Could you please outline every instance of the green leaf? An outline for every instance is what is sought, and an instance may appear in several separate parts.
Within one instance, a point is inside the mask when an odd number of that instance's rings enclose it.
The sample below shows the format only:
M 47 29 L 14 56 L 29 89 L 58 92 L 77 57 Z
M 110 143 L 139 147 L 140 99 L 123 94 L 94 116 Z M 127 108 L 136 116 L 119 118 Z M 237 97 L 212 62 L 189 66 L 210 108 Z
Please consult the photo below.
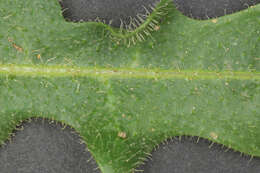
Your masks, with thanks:
M 86 142 L 87 146 L 94 156 L 103 172 L 131 172 L 156 145 L 170 136 L 183 135 L 200 136 L 253 156 L 260 156 L 260 15 L 260 5 L 248 9 L 238 13 L 212 20 L 204 21 L 193 20 L 186 17 L 172 7 L 160 26 L 160 30 L 151 34 L 153 38 L 148 38 L 144 41 L 128 48 L 124 45 L 120 45 L 109 39 L 110 31 L 101 23 L 68 23 L 63 19 L 58 1 L 26 0 L 0 1 L 0 39 L 0 142 L 3 143 L 18 123 L 31 117 L 42 117 L 57 120 L 69 125 L 76 129 Z

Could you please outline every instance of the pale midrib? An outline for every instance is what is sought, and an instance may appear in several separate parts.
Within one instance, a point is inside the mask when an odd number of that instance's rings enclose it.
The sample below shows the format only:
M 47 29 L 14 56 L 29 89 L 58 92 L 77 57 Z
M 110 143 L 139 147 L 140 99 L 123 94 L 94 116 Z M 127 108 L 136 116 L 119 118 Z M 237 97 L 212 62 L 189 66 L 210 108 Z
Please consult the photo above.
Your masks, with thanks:
M 56 66 L 42 66 L 34 65 L 36 66 L 22 65 L 0 65 L 0 74 L 5 75 L 9 75 L 31 77 L 74 77 L 72 76 L 79 77 L 91 77 L 114 78 L 143 78 L 166 79 L 175 79 L 173 78 L 182 79 L 193 79 L 227 79 L 250 80 L 260 80 L 260 72 L 254 72 L 224 71 L 220 72 L 214 71 L 189 71 L 181 70 L 183 71 L 173 70 L 149 69 L 111 68 L 80 67 Z

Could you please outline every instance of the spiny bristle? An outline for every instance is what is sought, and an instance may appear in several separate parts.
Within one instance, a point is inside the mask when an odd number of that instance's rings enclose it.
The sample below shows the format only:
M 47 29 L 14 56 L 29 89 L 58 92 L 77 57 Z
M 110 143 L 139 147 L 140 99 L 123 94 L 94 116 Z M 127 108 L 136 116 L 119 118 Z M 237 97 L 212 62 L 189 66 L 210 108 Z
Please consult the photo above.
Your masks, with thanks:
M 152 37 L 151 36 L 151 32 L 158 30 L 160 22 L 159 21 L 160 18 L 167 14 L 167 9 L 169 5 L 170 0 L 161 0 L 160 3 L 149 5 L 149 8 L 153 10 L 151 13 L 145 6 L 144 8 L 146 12 L 146 14 L 137 14 L 135 18 L 131 17 L 130 19 L 130 23 L 126 26 L 124 22 L 121 22 L 120 28 L 119 30 L 113 29 L 111 35 L 112 35 L 112 39 L 117 41 L 117 43 L 123 43 L 123 44 L 127 43 L 127 47 L 131 47 L 129 46 L 134 45 L 138 42 L 142 42 L 145 41 L 145 37 L 148 36 Z
M 151 36 L 151 32 L 158 30 L 158 26 L 162 17 L 167 14 L 167 5 L 174 2 L 171 0 L 151 0 L 121 1 L 109 0 L 105 1 L 99 0 L 59 0 L 60 4 L 62 7 L 62 13 L 64 17 L 67 21 L 74 22 L 90 22 L 103 23 L 105 27 L 111 32 L 111 38 L 117 42 L 115 43 L 126 43 L 129 47 L 136 44 L 136 43 L 144 41 L 146 36 Z

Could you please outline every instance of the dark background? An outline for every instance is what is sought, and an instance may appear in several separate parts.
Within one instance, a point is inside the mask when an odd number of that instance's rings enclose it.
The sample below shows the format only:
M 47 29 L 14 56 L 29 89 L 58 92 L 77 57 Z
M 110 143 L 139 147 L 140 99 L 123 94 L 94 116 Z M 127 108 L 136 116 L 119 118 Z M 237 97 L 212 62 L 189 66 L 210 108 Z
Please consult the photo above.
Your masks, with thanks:
M 74 22 L 94 20 L 98 17 L 102 22 L 109 24 L 110 21 L 112 21 L 111 25 L 115 27 L 119 27 L 122 20 L 126 25 L 129 24 L 129 16 L 134 17 L 138 14 L 145 14 L 145 10 L 142 6 L 146 7 L 148 11 L 152 11 L 149 5 L 158 3 L 161 0 L 61 0 L 60 3 L 63 9 L 63 16 L 69 21 L 74 21 Z M 206 19 L 213 18 L 236 12 L 249 7 L 256 4 L 260 2 L 260 0 L 173 0 L 176 7 L 185 15 L 195 19 Z

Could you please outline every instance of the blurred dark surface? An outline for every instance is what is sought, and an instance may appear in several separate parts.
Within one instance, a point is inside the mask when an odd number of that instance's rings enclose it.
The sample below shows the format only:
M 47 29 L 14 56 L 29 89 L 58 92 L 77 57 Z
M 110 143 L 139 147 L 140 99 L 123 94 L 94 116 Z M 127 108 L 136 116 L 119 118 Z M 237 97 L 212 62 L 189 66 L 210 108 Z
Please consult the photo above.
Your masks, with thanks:
M 199 19 L 205 19 L 214 18 L 226 15 L 227 14 L 231 14 L 240 11 L 249 7 L 257 4 L 260 3 L 260 0 L 173 0 L 178 10 L 179 10 L 185 15 L 192 18 Z
M 156 6 L 156 3 L 160 2 L 160 0 L 59 0 L 63 10 L 63 15 L 66 20 L 71 21 L 77 22 L 82 21 L 92 21 L 98 18 L 100 20 L 104 22 L 102 23 L 110 24 L 115 27 L 120 27 L 122 21 L 124 25 L 129 25 L 130 22 L 129 17 L 135 18 L 138 14 L 146 14 L 146 8 L 149 12 L 153 12 L 149 5 Z M 143 16 L 142 19 L 146 19 Z
M 50 123 L 50 121 L 39 119 L 33 119 L 32 123 L 23 123 L 21 128 L 25 130 L 20 130 L 16 132 L 14 137 L 12 138 L 11 142 L 7 142 L 7 145 L 0 147 L 0 173 L 100 173 L 100 170 L 94 170 L 98 167 L 95 161 L 91 156 L 90 152 L 86 151 L 86 144 L 80 144 L 80 138 L 78 134 L 72 129 L 68 127 L 64 129 L 60 123 Z
M 120 27 L 121 22 L 127 25 L 131 22 L 129 16 L 135 17 L 139 14 L 146 14 L 145 8 L 150 12 L 152 11 L 150 5 L 158 3 L 161 0 L 96 0 L 59 0 L 60 3 L 63 10 L 63 15 L 66 20 L 75 22 L 84 21 L 94 20 L 98 18 L 100 20 L 104 22 L 102 23 L 110 24 L 115 27 Z M 250 6 L 260 3 L 260 0 L 173 0 L 174 3 L 178 10 L 179 10 L 185 15 L 192 18 L 197 19 L 206 19 L 218 17 L 228 14 L 234 13 L 247 8 Z M 141 17 L 144 19 L 146 17 Z
M 152 152 L 151 160 L 150 160 L 145 164 L 138 168 L 138 170 L 144 170 L 144 173 L 260 173 L 260 158 L 252 158 L 249 156 L 242 155 L 238 152 L 235 152 L 231 149 L 227 150 L 227 148 L 221 145 L 217 144 L 213 144 L 209 141 L 201 138 L 197 144 L 198 137 L 182 137 L 182 139 L 175 138 L 164 143 L 167 144 L 161 144 L 156 150 Z

